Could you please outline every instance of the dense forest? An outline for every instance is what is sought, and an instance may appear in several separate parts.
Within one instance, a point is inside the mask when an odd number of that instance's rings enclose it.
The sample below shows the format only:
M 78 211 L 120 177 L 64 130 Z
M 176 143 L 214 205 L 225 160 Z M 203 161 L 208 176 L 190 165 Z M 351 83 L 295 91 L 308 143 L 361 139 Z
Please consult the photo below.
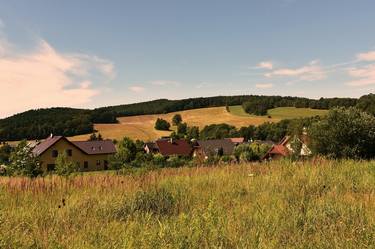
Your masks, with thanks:
M 305 98 L 295 97 L 245 95 L 235 96 L 224 96 L 193 98 L 178 100 L 172 100 L 162 99 L 139 103 L 98 108 L 93 110 L 89 110 L 68 108 L 53 108 L 32 110 L 22 113 L 0 120 L 0 141 L 8 141 L 24 139 L 43 139 L 51 133 L 67 136 L 70 136 L 89 133 L 93 132 L 93 123 L 117 123 L 116 118 L 122 116 L 130 116 L 148 114 L 159 114 L 199 108 L 223 106 L 242 105 L 247 112 L 258 114 L 257 109 L 250 107 L 255 103 L 263 112 L 269 108 L 289 106 L 292 107 L 306 107 L 322 109 L 327 109 L 338 106 L 345 107 L 356 106 L 372 114 L 374 113 L 375 98 L 373 94 L 369 94 L 358 99 L 350 98 L 322 98 L 317 100 Z

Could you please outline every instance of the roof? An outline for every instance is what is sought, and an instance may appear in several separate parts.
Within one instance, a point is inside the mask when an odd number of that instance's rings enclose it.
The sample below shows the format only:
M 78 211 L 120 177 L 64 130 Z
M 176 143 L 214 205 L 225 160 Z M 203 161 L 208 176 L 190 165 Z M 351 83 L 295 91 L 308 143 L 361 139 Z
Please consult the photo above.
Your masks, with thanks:
M 206 155 L 213 155 L 217 154 L 219 149 L 222 149 L 223 151 L 223 155 L 231 155 L 233 152 L 235 145 L 231 140 L 227 139 L 217 139 L 213 140 L 204 140 L 206 141 L 201 140 L 197 141 L 199 147 L 202 148 L 202 149 Z
M 268 151 L 264 157 L 265 158 L 270 156 L 271 155 L 277 155 L 288 156 L 289 154 L 289 152 L 286 146 L 278 144 L 278 145 L 271 146 L 273 147 Z
M 289 141 L 290 137 L 291 136 L 285 136 L 279 143 L 279 145 L 284 145 Z
M 225 139 L 229 140 L 233 143 L 239 144 L 244 142 L 245 138 L 244 140 L 244 137 L 238 137 L 234 138 L 227 138 Z
M 168 139 L 170 140 L 166 140 L 162 139 L 164 140 L 158 140 L 155 142 L 157 147 L 159 148 L 160 153 L 164 156 L 177 155 L 184 156 L 188 156 L 192 153 L 192 148 L 189 143 L 184 140 L 174 140 Z
M 77 147 L 87 154 L 91 155 L 104 154 L 111 154 L 116 153 L 116 149 L 115 146 L 111 140 L 101 140 L 97 141 L 73 141 L 72 143 Z
M 73 146 L 77 148 L 83 152 L 84 153 L 89 155 L 100 154 L 111 154 L 116 152 L 116 150 L 115 146 L 111 140 L 93 141 L 76 141 L 72 142 L 62 136 L 50 136 L 48 138 L 36 145 L 32 151 L 34 155 L 39 156 L 60 140 L 63 139 Z
M 36 145 L 32 151 L 33 154 L 37 156 L 41 155 L 43 153 L 47 150 L 57 142 L 62 139 L 67 139 L 62 136 L 51 136 L 41 142 L 37 145 Z
M 151 150 L 157 150 L 158 148 L 155 142 L 146 142 L 144 146 L 149 148 Z

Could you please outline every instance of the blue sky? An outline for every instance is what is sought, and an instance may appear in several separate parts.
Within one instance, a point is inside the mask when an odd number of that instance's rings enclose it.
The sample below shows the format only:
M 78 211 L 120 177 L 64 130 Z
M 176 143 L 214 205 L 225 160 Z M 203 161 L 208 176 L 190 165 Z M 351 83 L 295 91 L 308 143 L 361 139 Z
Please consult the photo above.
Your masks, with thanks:
M 0 0 L 0 117 L 33 108 L 55 106 L 93 107 L 136 102 L 159 98 L 175 99 L 202 96 L 252 94 L 306 96 L 311 98 L 341 96 L 357 97 L 375 91 L 375 1 L 315 0 L 203 1 L 180 1 L 176 0 L 162 1 L 94 1 Z

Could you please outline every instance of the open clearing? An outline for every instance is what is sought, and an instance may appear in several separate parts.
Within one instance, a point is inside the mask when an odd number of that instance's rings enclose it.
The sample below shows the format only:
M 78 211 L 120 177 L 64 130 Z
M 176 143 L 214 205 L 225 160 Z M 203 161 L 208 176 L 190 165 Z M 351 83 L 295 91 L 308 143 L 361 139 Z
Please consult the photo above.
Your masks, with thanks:
M 170 122 L 176 113 L 182 114 L 183 122 L 187 122 L 189 126 L 197 126 L 202 129 L 204 126 L 212 124 L 226 123 L 235 126 L 239 128 L 243 126 L 254 125 L 258 125 L 267 122 L 277 122 L 282 119 L 312 116 L 317 115 L 323 115 L 328 112 L 325 110 L 316 110 L 305 108 L 284 107 L 272 109 L 270 111 L 272 118 L 268 118 L 267 116 L 260 116 L 250 115 L 244 112 L 241 106 L 231 106 L 229 112 L 223 107 L 204 108 L 175 112 L 166 114 L 144 115 L 125 117 L 118 118 L 119 122 L 118 124 L 95 124 L 95 130 L 102 134 L 104 138 L 115 139 L 121 139 L 125 136 L 135 139 L 139 139 L 145 141 L 149 141 L 154 140 L 163 136 L 168 136 L 171 131 L 159 131 L 154 129 L 154 125 L 157 118 L 163 118 Z M 87 134 L 72 137 L 71 140 L 85 140 L 90 136 Z
M 269 109 L 268 112 L 268 116 L 269 114 L 272 118 L 279 119 L 289 119 L 305 117 L 317 116 L 318 115 L 320 116 L 328 114 L 328 110 L 323 110 L 307 108 L 284 107 L 279 107 L 277 108 Z M 238 105 L 239 106 L 231 106 L 230 105 L 229 110 L 231 114 L 243 117 L 256 117 L 256 116 L 248 114 L 243 110 L 242 106 Z
M 336 161 L 314 160 L 316 161 L 295 164 L 287 162 L 274 162 L 266 164 L 250 164 L 207 167 L 164 169 L 124 176 L 108 173 L 85 175 L 68 178 L 55 176 L 35 179 L 0 177 L 0 248 L 181 248 L 373 248 L 375 229 L 375 185 L 374 162 Z

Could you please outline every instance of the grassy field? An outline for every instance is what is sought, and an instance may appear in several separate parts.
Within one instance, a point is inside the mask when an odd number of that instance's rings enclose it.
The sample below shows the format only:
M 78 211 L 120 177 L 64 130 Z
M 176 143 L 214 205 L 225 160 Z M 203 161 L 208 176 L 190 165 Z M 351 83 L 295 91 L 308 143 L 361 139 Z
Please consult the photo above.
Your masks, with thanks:
M 276 162 L 260 165 L 237 165 L 214 167 L 164 169 L 136 175 L 122 176 L 103 174 L 77 176 L 69 179 L 54 177 L 33 180 L 22 178 L 0 178 L 0 248 L 374 248 L 375 234 L 375 162 L 333 161 L 317 160 L 311 163 L 295 164 L 284 162 Z
M 268 111 L 268 115 L 275 119 L 289 119 L 305 117 L 309 117 L 319 115 L 326 115 L 328 111 L 329 110 L 322 110 L 307 108 L 284 107 L 279 107 L 277 108 L 269 109 Z M 247 113 L 243 110 L 242 106 L 231 106 L 230 105 L 229 110 L 231 114 L 243 117 L 254 117 L 254 115 L 251 115 Z
M 238 127 L 247 126 L 251 124 L 258 125 L 267 121 L 272 122 L 276 122 L 281 119 L 276 118 L 270 119 L 266 117 L 249 116 L 245 117 L 238 116 L 227 112 L 225 107 L 216 107 L 212 108 L 206 108 L 190 110 L 172 113 L 153 115 L 144 115 L 118 118 L 120 124 L 96 124 L 95 129 L 101 133 L 105 138 L 116 139 L 120 139 L 127 136 L 133 139 L 140 139 L 145 141 L 157 139 L 162 136 L 167 136 L 171 133 L 167 131 L 158 131 L 154 129 L 155 120 L 159 117 L 165 119 L 171 122 L 173 116 L 177 113 L 181 114 L 183 121 L 188 123 L 189 126 L 198 126 L 202 129 L 205 125 L 223 123 L 227 123 Z M 73 140 L 78 140 L 87 139 L 90 135 L 81 135 L 70 138 Z

